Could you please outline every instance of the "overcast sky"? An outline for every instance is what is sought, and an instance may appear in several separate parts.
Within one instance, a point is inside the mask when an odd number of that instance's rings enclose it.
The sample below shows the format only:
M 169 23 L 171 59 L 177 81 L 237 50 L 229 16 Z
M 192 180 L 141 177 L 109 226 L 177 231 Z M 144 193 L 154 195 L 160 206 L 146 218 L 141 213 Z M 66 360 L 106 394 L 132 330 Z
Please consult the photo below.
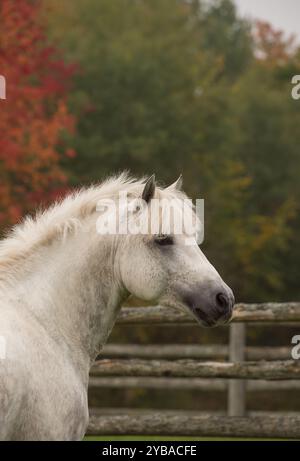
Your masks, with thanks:
M 250 17 L 251 18 L 257 18 L 265 20 L 271 23 L 277 28 L 284 30 L 288 34 L 293 33 L 297 35 L 298 42 L 300 42 L 300 0 L 234 0 L 241 15 Z

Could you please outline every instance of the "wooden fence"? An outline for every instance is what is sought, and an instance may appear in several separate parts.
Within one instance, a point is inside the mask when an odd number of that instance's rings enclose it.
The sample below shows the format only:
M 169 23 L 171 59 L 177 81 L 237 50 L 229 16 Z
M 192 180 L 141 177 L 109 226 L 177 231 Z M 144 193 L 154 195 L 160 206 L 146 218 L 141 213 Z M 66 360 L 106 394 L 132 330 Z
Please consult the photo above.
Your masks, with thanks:
M 91 409 L 91 414 L 88 434 L 98 435 L 102 434 L 185 435 L 233 437 L 249 437 L 300 438 L 300 413 L 291 413 L 287 414 L 266 412 L 248 413 L 246 409 L 246 392 L 261 390 L 300 390 L 300 360 L 292 360 L 291 355 L 292 344 L 285 347 L 246 347 L 246 323 L 276 323 L 290 325 L 300 322 L 300 303 L 268 303 L 264 304 L 240 304 L 235 306 L 233 321 L 230 326 L 230 338 L 228 347 L 216 345 L 111 345 L 105 346 L 103 353 L 104 358 L 96 362 L 91 371 L 90 388 L 100 387 L 131 388 L 135 387 L 171 389 L 228 390 L 228 408 L 227 415 L 219 413 L 206 413 L 190 411 L 143 411 L 126 409 L 114 410 L 103 410 Z M 123 308 L 117 323 L 134 325 L 143 324 L 166 324 L 191 325 L 195 321 L 186 314 L 170 309 L 157 306 L 140 308 Z

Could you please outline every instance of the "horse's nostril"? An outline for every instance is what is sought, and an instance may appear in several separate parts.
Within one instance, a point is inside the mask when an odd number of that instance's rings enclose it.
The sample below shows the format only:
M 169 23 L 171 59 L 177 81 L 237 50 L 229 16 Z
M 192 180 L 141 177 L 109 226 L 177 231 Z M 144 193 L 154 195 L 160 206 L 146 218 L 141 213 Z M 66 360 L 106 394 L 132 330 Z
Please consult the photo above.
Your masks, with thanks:
M 221 308 L 223 310 L 227 310 L 229 307 L 229 299 L 227 295 L 223 293 L 218 293 L 216 296 L 216 298 L 217 306 Z

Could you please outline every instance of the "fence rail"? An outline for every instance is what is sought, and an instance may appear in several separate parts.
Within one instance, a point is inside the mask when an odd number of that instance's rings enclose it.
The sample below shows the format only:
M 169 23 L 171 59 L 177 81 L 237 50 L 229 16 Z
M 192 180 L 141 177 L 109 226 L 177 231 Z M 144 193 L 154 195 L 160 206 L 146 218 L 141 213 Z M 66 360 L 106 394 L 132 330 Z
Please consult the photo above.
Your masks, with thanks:
M 208 414 L 188 415 L 182 414 L 173 415 L 166 412 L 150 412 L 145 414 L 109 415 L 99 416 L 91 415 L 88 431 L 88 435 L 106 434 L 125 435 L 123 434 L 142 435 L 178 435 L 203 436 L 242 437 L 253 438 L 257 437 L 262 438 L 300 438 L 300 416 L 279 416 L 271 415 L 244 417 L 231 417 Z
M 300 379 L 300 362 L 292 360 L 287 361 L 257 362 L 239 362 L 235 363 L 227 362 L 200 362 L 196 360 L 178 360 L 174 361 L 160 360 L 143 360 L 137 359 L 117 360 L 119 359 L 111 360 L 106 359 L 96 362 L 91 371 L 91 376 L 145 376 L 160 377 L 164 376 L 173 377 L 184 377 L 189 378 L 194 377 L 211 378 L 250 379 L 280 380 L 295 379 Z
M 186 358 L 203 360 L 214 359 L 224 360 L 229 358 L 229 349 L 227 345 L 200 345 L 156 344 L 151 345 L 133 344 L 107 344 L 101 353 L 101 357 L 106 358 L 134 358 L 157 359 L 182 359 Z M 291 349 L 288 347 L 247 347 L 245 350 L 245 360 L 285 360 L 291 358 Z
M 291 302 L 289 303 L 273 303 L 251 304 L 236 304 L 234 311 L 233 322 L 261 322 L 266 323 L 270 322 L 274 323 L 289 322 L 300 322 L 300 302 Z M 182 324 L 195 325 L 195 320 L 187 313 L 177 310 L 160 306 L 149 306 L 147 307 L 138 307 L 134 308 L 126 307 L 122 308 L 117 323 L 126 324 Z
M 229 380 L 225 379 L 181 378 L 157 377 L 127 377 L 123 376 L 117 377 L 113 376 L 105 377 L 95 377 L 91 376 L 89 384 L 90 389 L 101 388 L 117 388 L 121 389 L 132 388 L 157 389 L 180 390 L 197 390 L 204 391 L 223 392 L 227 390 L 230 384 Z M 300 380 L 285 380 L 277 381 L 255 380 L 248 380 L 246 383 L 246 391 L 252 392 L 263 391 L 281 391 L 300 390 Z

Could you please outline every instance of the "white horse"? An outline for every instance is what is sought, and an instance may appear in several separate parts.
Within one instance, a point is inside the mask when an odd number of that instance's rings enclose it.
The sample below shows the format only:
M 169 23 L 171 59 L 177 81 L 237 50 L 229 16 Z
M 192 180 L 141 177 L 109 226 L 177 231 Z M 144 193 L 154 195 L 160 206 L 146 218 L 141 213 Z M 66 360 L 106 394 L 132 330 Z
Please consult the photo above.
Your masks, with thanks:
M 101 184 L 75 193 L 34 218 L 27 218 L 22 224 L 15 227 L 12 232 L 0 245 L 0 337 L 5 343 L 5 356 L 0 356 L 0 440 L 79 440 L 84 436 L 88 422 L 87 388 L 90 368 L 112 330 L 123 301 L 131 294 L 142 299 L 188 310 L 203 326 L 211 326 L 228 321 L 231 317 L 234 300 L 232 292 L 200 250 L 194 238 L 194 244 L 185 245 L 185 235 L 140 233 L 133 234 L 101 235 L 96 230 L 96 223 L 102 218 L 97 209 L 98 200 L 111 199 L 117 202 L 119 192 L 128 191 L 131 218 L 135 219 L 138 212 L 137 199 L 143 198 L 147 211 L 153 198 L 181 198 L 185 195 L 178 189 L 179 181 L 165 189 L 158 187 L 153 177 L 147 181 L 130 179 L 124 174 Z M 165 220 L 163 211 L 159 217 Z

